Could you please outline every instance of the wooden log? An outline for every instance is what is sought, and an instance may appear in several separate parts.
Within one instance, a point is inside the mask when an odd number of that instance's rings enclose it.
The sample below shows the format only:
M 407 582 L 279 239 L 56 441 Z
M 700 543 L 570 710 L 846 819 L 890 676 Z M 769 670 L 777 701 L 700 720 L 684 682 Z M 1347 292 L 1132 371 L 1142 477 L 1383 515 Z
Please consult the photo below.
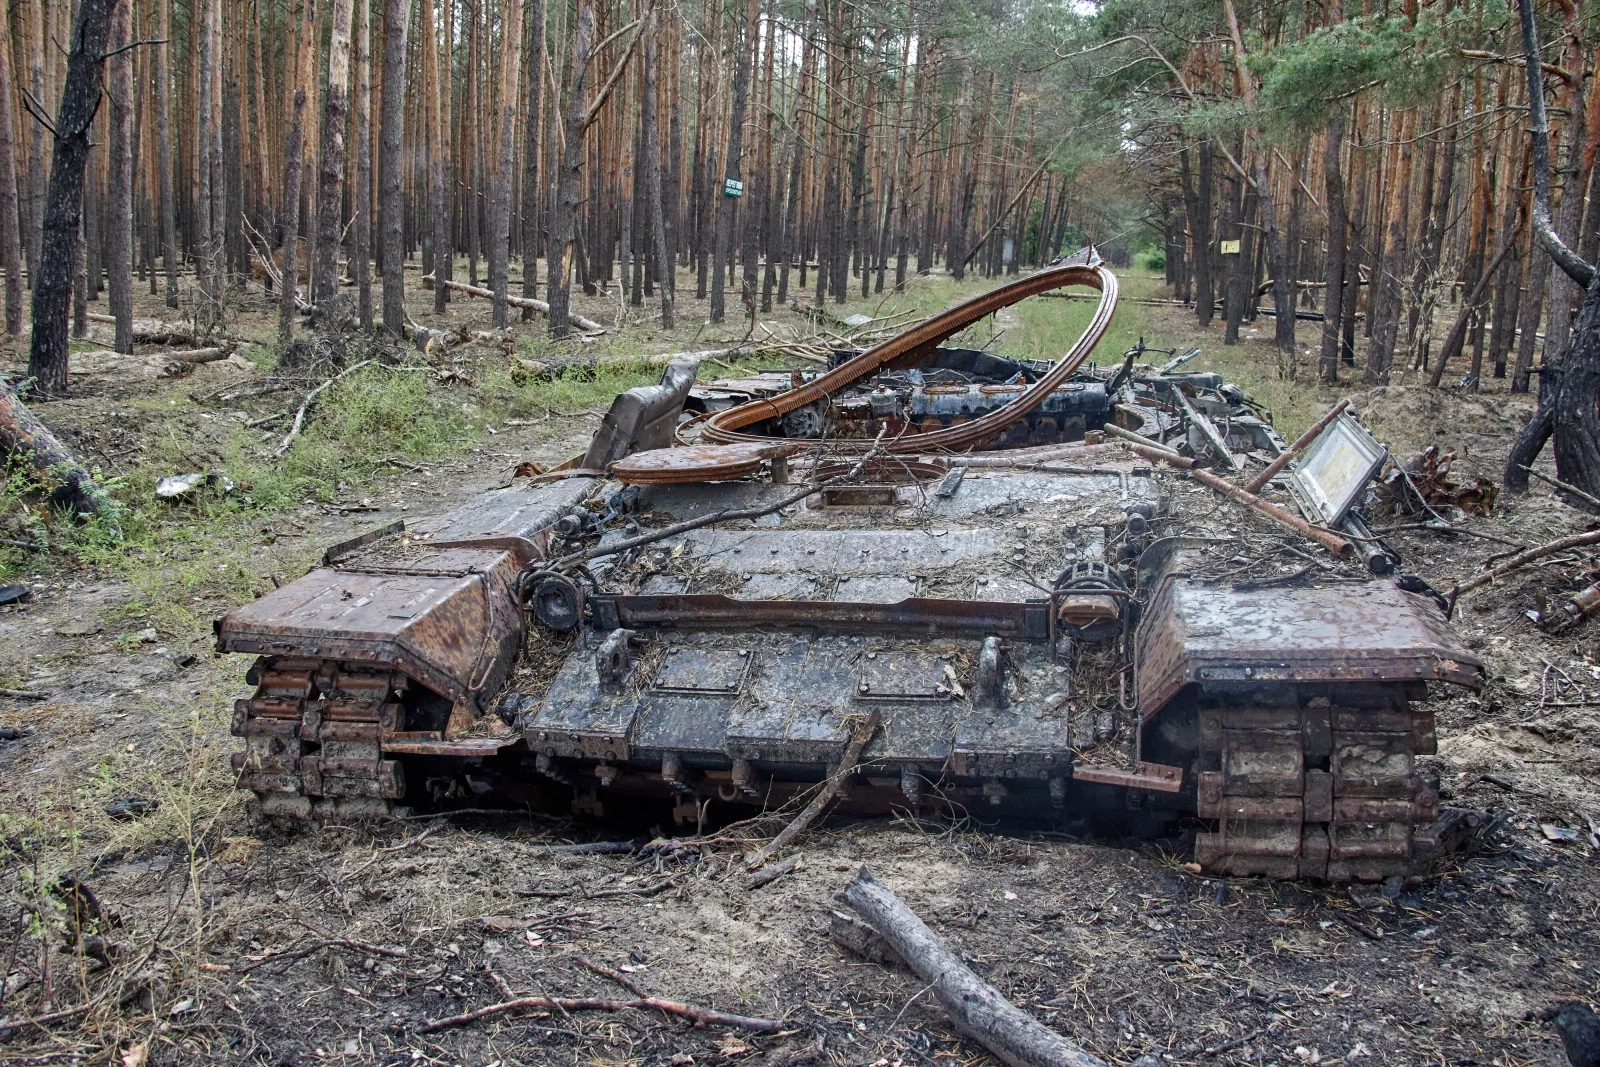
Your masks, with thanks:
M 1018 1008 L 977 975 L 892 892 L 863 866 L 840 898 L 876 931 L 923 981 L 929 984 L 942 1008 L 960 1032 L 981 1044 L 1012 1067 L 1108 1067 L 1106 1062 L 1080 1048 Z
M 16 454 L 26 460 L 34 469 L 42 484 L 50 490 L 52 502 L 72 508 L 81 515 L 113 515 L 116 506 L 76 459 L 9 389 L 0 387 L 0 453 Z
M 227 359 L 233 352 L 232 347 L 209 347 L 187 350 L 177 350 L 158 354 L 170 360 L 191 364 L 212 362 Z
M 447 289 L 480 298 L 493 299 L 495 294 L 490 289 L 446 279 L 442 283 Z M 550 309 L 547 302 L 527 297 L 507 296 L 507 302 L 512 306 L 536 311 L 548 317 Z M 574 313 L 569 313 L 569 320 L 583 331 L 594 333 L 604 333 L 607 328 L 592 320 Z M 433 289 L 438 282 L 432 273 L 422 277 L 421 284 L 426 289 Z

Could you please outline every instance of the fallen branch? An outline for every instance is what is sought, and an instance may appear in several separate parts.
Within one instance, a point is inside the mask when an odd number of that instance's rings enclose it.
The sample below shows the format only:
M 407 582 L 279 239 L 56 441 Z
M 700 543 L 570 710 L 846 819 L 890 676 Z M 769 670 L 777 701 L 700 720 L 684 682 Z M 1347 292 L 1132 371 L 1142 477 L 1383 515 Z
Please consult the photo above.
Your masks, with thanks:
M 1463 583 L 1459 583 L 1453 587 L 1449 595 L 1452 605 L 1460 595 L 1490 583 L 1510 572 L 1550 555 L 1569 549 L 1600 543 L 1600 529 L 1558 539 L 1519 553 L 1500 565 Z
M 574 956 L 572 961 L 588 970 L 618 984 L 637 997 L 644 997 L 648 996 L 639 985 L 626 976 L 612 969 L 593 962 L 581 956 Z
M 797 870 L 800 866 L 803 859 L 803 853 L 796 853 L 781 861 L 769 865 L 744 878 L 744 888 L 748 891 L 753 891 Z
M 349 367 L 328 379 L 308 392 L 298 409 L 291 427 L 274 452 L 274 457 L 281 457 L 288 449 L 292 442 L 302 430 L 307 411 L 317 396 L 337 381 L 362 368 L 375 362 L 373 359 L 367 359 Z
M 45 692 L 0 688 L 0 697 L 24 700 L 48 700 L 49 694 Z
M 840 897 L 889 943 L 913 971 L 928 985 L 957 1029 L 1015 1067 L 1107 1067 L 1106 1062 L 1090 1054 L 1019 1009 L 970 970 L 951 949 L 864 866 Z
M 655 997 L 641 997 L 630 1000 L 608 1000 L 597 998 L 559 998 L 539 996 L 528 996 L 508 1000 L 455 1016 L 429 1021 L 418 1029 L 418 1033 L 431 1033 L 512 1011 L 526 1009 L 540 1009 L 564 1012 L 585 1010 L 618 1011 L 631 1009 L 656 1011 L 689 1019 L 699 1024 L 727 1026 L 758 1032 L 775 1032 L 783 1026 L 780 1020 L 731 1014 Z
M 1532 476 L 1600 510 L 1600 499 L 1568 483 L 1544 474 L 1530 466 L 1521 465 L 1523 470 Z
M 864 719 L 858 721 L 837 768 L 809 804 L 769 843 L 747 856 L 747 869 L 753 871 L 761 867 L 815 821 L 837 794 L 846 779 L 854 773 L 862 751 L 877 732 L 881 723 L 881 711 L 874 707 Z
M 449 290 L 480 298 L 493 299 L 495 294 L 489 289 L 446 279 L 442 284 Z M 550 308 L 547 302 L 532 298 L 508 295 L 506 299 L 510 306 L 537 311 L 549 317 Z M 569 313 L 569 320 L 580 329 L 592 333 L 607 333 L 607 328 L 592 320 L 575 313 Z M 438 282 L 433 274 L 422 276 L 421 283 L 424 289 L 433 290 Z

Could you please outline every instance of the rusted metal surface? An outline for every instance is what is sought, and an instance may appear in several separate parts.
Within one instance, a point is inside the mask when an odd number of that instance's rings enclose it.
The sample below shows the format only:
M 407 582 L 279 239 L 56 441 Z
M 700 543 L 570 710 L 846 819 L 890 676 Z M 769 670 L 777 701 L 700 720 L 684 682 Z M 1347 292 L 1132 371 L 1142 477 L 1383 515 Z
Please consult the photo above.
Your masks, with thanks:
M 1483 683 L 1482 661 L 1455 640 L 1435 603 L 1385 581 L 1296 589 L 1242 591 L 1196 583 L 1183 576 L 1180 562 L 1160 584 L 1145 611 L 1137 636 L 1141 716 L 1148 721 L 1182 690 L 1192 684 L 1249 686 L 1266 683 L 1447 681 L 1476 691 Z
M 1202 694 L 1199 712 L 1200 744 L 1197 802 L 1200 817 L 1216 820 L 1217 830 L 1197 835 L 1195 857 L 1202 866 L 1217 873 L 1341 881 L 1375 881 L 1424 871 L 1437 849 L 1439 809 L 1438 784 L 1421 773 L 1415 757 L 1434 752 L 1432 713 L 1412 705 L 1392 685 L 1367 684 L 1321 686 L 1266 685 L 1251 694 L 1258 703 L 1246 706 L 1221 694 Z
M 674 359 L 669 363 L 660 384 L 629 389 L 616 398 L 579 464 L 582 468 L 602 470 L 634 452 L 669 447 L 687 395 L 694 382 L 699 355 L 687 354 Z
M 844 601 L 770 600 L 735 599 L 721 594 L 679 595 L 639 595 L 601 594 L 589 600 L 598 626 L 642 628 L 672 625 L 688 628 L 713 628 L 733 626 L 813 627 L 830 631 L 900 632 L 923 635 L 983 632 L 1040 641 L 1048 632 L 1048 605 L 917 598 L 908 598 L 895 603 L 869 603 Z
M 434 553 L 414 562 L 388 565 L 380 569 L 320 569 L 228 614 L 217 626 L 218 651 L 301 656 L 379 664 L 417 679 L 451 700 L 487 701 L 507 676 L 524 628 L 510 588 L 525 559 L 507 550 L 454 548 Z
M 760 469 L 764 457 L 772 449 L 759 445 L 694 445 L 686 447 L 662 448 L 634 453 L 612 464 L 610 474 L 625 484 L 660 485 L 731 480 L 753 473 Z
M 1600 610 L 1600 582 L 1596 582 L 1584 588 L 1558 604 L 1555 610 L 1547 613 L 1541 621 L 1545 628 L 1553 632 L 1559 632 L 1577 625 L 1585 619 Z
M 1340 401 L 1305 432 L 1285 449 L 1263 470 L 1245 484 L 1244 489 L 1251 493 L 1257 493 L 1327 428 L 1349 405 L 1350 401 L 1345 399 Z
M 1108 327 L 1117 299 L 1118 283 L 1114 274 L 1099 264 L 1098 255 L 1090 255 L 1077 262 L 1050 268 L 985 293 L 930 319 L 875 347 L 810 382 L 772 398 L 753 401 L 709 416 L 701 432 L 702 440 L 725 444 L 768 440 L 746 430 L 754 424 L 780 418 L 842 391 L 849 384 L 899 362 L 913 360 L 935 348 L 939 342 L 981 319 L 1030 296 L 1073 284 L 1099 289 L 1101 296 L 1095 313 L 1083 334 L 1044 377 L 1024 389 L 1015 399 L 960 426 L 929 432 L 903 434 L 886 445 L 891 451 L 905 453 L 966 449 L 987 442 L 1039 406 L 1080 367 Z M 864 449 L 872 446 L 871 440 L 831 442 L 838 449 Z
M 1356 554 L 1353 545 L 1347 540 L 1322 528 L 1314 526 L 1284 509 L 1202 468 L 1195 467 L 1190 470 L 1191 477 L 1203 484 L 1265 515 L 1321 545 L 1334 555 L 1343 558 L 1352 557 Z

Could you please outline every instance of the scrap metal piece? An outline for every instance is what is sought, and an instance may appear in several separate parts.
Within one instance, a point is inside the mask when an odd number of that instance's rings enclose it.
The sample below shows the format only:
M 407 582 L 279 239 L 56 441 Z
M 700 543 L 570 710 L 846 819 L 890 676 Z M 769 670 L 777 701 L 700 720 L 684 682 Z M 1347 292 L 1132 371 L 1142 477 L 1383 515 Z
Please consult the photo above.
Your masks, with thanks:
M 631 388 L 616 398 L 578 466 L 586 469 L 603 470 L 632 453 L 664 448 L 672 444 L 679 414 L 683 411 L 685 399 L 693 385 L 700 358 L 699 354 L 685 354 L 674 359 L 668 364 L 659 385 Z
M 1335 527 L 1381 469 L 1388 455 L 1387 450 L 1347 412 L 1341 412 L 1306 450 L 1302 459 L 1294 468 L 1289 481 L 1291 492 L 1304 515 L 1309 519 L 1324 526 Z
M 609 467 L 611 475 L 625 484 L 662 485 L 733 480 L 754 473 L 760 469 L 763 458 L 773 450 L 770 446 L 750 445 L 695 445 L 639 452 L 617 461 Z
M 1110 324 L 1120 287 L 1114 274 L 1102 265 L 1099 255 L 1090 247 L 1059 264 L 984 293 L 931 318 L 855 357 L 811 381 L 772 398 L 755 400 L 709 416 L 701 432 L 703 440 L 723 444 L 771 440 L 749 431 L 758 423 L 779 419 L 841 391 L 846 386 L 899 361 L 915 359 L 968 326 L 1027 297 L 1073 284 L 1099 289 L 1102 297 L 1085 331 L 1044 377 L 1025 388 L 1015 399 L 966 423 L 929 432 L 903 434 L 883 445 L 892 452 L 903 453 L 966 449 L 993 439 L 1011 425 L 1037 408 L 1078 370 Z M 837 449 L 863 450 L 874 446 L 874 441 L 837 439 L 830 443 Z

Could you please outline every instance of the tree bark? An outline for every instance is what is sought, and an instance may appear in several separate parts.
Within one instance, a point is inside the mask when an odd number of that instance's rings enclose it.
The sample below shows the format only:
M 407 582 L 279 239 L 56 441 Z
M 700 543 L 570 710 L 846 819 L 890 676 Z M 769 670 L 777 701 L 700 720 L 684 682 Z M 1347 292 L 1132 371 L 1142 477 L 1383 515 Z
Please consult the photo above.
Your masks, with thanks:
M 190 33 L 198 35 L 198 66 L 195 75 L 198 86 L 198 100 L 195 125 L 198 141 L 197 165 L 198 189 L 195 211 L 195 247 L 199 288 L 212 302 L 218 298 L 214 252 L 213 213 L 212 203 L 215 193 L 212 180 L 212 129 L 214 72 L 216 37 L 212 26 L 213 0 L 199 0 L 191 8 Z M 91 285 L 99 272 L 91 265 Z
M 532 48 L 528 56 L 528 111 L 523 119 L 522 200 L 522 298 L 533 299 L 539 296 L 539 165 L 539 122 L 544 109 L 544 0 L 531 0 L 528 4 L 528 42 Z M 522 309 L 522 322 L 533 320 L 533 309 Z M 670 261 L 664 269 L 673 270 Z
M 498 118 L 495 127 L 497 142 L 496 156 L 490 176 L 490 229 L 487 253 L 489 287 L 494 293 L 492 323 L 497 328 L 505 328 L 508 322 L 508 270 L 514 149 L 521 64 L 522 30 L 521 0 L 505 0 L 502 12 L 502 29 Z
M 16 149 L 13 118 L 14 110 L 12 71 L 12 42 L 8 19 L 0 19 L 0 265 L 5 269 L 5 326 L 7 334 L 18 335 L 22 327 L 22 262 L 19 225 L 19 201 L 16 174 Z
M 547 258 L 547 285 L 550 337 L 563 338 L 570 332 L 571 261 L 577 210 L 580 202 L 582 171 L 584 159 L 583 134 L 586 105 L 589 55 L 594 29 L 593 0 L 578 0 L 570 41 L 569 74 L 563 118 L 563 138 L 558 157 L 556 198 L 551 212 Z
M 1106 1063 L 1049 1029 L 1010 1002 L 999 991 L 981 979 L 887 887 L 862 868 L 840 897 L 896 951 L 902 960 L 932 989 L 935 997 L 958 1030 L 982 1045 L 1012 1067 L 1107 1067 Z
M 396 339 L 405 337 L 403 266 L 405 258 L 403 221 L 404 205 L 402 197 L 404 113 L 406 81 L 406 50 L 411 0 L 385 0 L 385 51 L 381 107 L 380 178 L 380 196 L 379 213 L 384 265 L 382 281 L 383 323 L 386 330 Z
M 68 381 L 68 317 L 72 291 L 72 271 L 78 243 L 85 166 L 91 145 L 90 134 L 102 91 L 111 9 L 122 0 L 81 0 L 69 44 L 67 72 L 61 103 L 56 113 L 53 160 L 46 196 L 39 270 L 32 302 L 32 340 L 28 370 L 38 392 L 47 397 L 65 393 Z
M 133 350 L 133 203 L 132 108 L 133 84 L 131 51 L 123 50 L 108 61 L 108 94 L 110 105 L 110 131 L 108 149 L 108 231 L 107 236 L 109 307 L 115 321 L 114 347 L 118 353 L 131 354 Z M 127 49 L 132 40 L 131 0 L 121 0 L 116 6 L 111 19 L 110 44 L 112 49 Z
M 171 37 L 170 0 L 157 0 L 157 30 L 163 42 L 153 46 L 156 51 L 156 144 L 160 222 L 166 285 L 166 305 L 172 309 L 178 306 L 178 262 L 172 163 L 170 43 Z
M 351 46 L 352 0 L 332 0 L 330 31 L 328 41 L 327 83 L 323 101 L 323 125 L 321 138 L 318 222 L 319 228 L 313 276 L 317 298 L 319 323 L 337 332 L 347 324 L 346 301 L 340 287 L 338 257 L 343 231 L 342 215 L 346 162 L 345 134 L 349 116 L 349 82 Z
M 663 327 L 670 330 L 674 325 L 674 299 L 671 279 L 674 263 L 666 237 L 660 156 L 657 81 L 657 68 L 659 60 L 658 35 L 659 20 L 652 14 L 650 24 L 646 30 L 642 94 L 642 160 L 647 206 L 650 217 L 650 236 L 654 249 Z
M 295 81 L 290 90 L 292 95 L 289 127 L 286 137 L 281 225 L 282 237 L 282 261 L 278 335 L 280 343 L 287 343 L 292 335 L 293 321 L 298 309 L 296 300 L 298 280 L 301 272 L 300 207 L 304 162 L 304 120 L 307 102 L 307 81 L 312 46 L 316 33 L 315 0 L 301 0 L 294 14 L 296 50 Z
M 25 228 L 30 290 L 36 287 L 41 264 L 44 207 L 47 196 L 44 141 L 46 132 L 43 123 L 31 122 L 30 127 L 30 146 L 28 164 L 28 207 Z M 47 100 L 44 77 L 48 31 L 46 27 L 43 0 L 28 0 L 27 7 L 29 30 L 29 77 L 33 98 L 42 102 Z
M 761 0 L 748 0 L 743 36 L 736 64 L 730 111 L 728 145 L 724 171 L 725 181 L 738 181 L 742 173 L 743 130 L 755 51 L 759 30 Z M 725 283 L 726 265 L 731 252 L 734 216 L 738 198 L 726 195 L 725 189 L 718 190 L 716 232 L 712 266 L 712 283 L 709 318 L 712 323 L 721 323 L 725 316 Z
M 96 514 L 113 515 L 115 506 L 74 457 L 27 408 L 10 389 L 0 387 L 0 455 L 16 455 L 33 467 L 35 475 L 43 486 L 51 491 L 51 500 L 58 505 L 70 507 L 80 514 Z M 83 0 L 85 6 L 98 0 Z
M 369 334 L 373 325 L 373 312 L 370 268 L 372 205 L 371 166 L 371 34 L 370 3 L 366 0 L 357 0 L 353 36 L 353 50 L 356 74 L 355 81 L 353 134 L 355 142 L 355 184 L 352 197 L 354 218 L 350 261 L 357 288 L 357 318 L 360 330 Z

